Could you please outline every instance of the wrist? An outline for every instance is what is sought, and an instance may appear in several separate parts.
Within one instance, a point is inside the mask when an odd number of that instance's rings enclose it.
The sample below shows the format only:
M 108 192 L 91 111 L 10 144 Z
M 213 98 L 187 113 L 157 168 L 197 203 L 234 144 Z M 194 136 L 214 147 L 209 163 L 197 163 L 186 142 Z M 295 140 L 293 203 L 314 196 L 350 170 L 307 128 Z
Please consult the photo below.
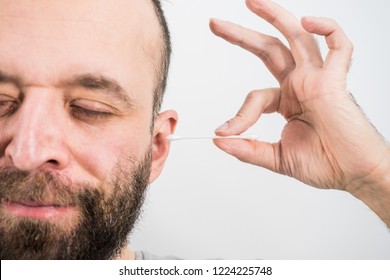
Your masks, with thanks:
M 380 165 L 373 173 L 366 177 L 359 180 L 353 184 L 349 185 L 348 191 L 354 196 L 363 202 L 381 218 L 386 224 L 389 229 L 390 227 L 390 147 L 387 153 Z

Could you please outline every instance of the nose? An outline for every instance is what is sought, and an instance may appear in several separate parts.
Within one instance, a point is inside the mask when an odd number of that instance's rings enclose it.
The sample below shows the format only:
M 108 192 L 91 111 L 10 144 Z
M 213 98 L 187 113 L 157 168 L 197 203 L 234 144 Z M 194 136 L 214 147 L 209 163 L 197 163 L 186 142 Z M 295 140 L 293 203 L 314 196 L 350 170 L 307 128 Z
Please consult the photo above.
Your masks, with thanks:
M 69 153 L 64 140 L 65 133 L 59 107 L 55 105 L 56 101 L 53 97 L 53 92 L 49 93 L 40 91 L 41 92 L 31 92 L 26 96 L 17 112 L 11 118 L 5 131 L 9 131 L 8 135 L 8 139 L 4 153 L 7 161 L 20 170 L 27 171 L 32 171 L 44 168 L 61 169 L 65 168 L 69 163 Z

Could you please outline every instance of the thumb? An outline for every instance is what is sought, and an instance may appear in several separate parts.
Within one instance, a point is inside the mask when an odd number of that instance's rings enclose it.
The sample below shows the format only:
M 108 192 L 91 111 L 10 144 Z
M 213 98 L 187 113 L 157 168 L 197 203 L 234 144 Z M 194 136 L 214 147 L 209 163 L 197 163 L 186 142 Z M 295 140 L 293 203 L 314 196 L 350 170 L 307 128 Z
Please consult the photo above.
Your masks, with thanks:
M 279 143 L 273 144 L 265 142 L 253 140 L 231 139 L 214 139 L 214 142 L 217 147 L 229 154 L 244 162 L 266 168 L 274 172 L 280 172 L 280 148 L 279 150 L 280 144 Z

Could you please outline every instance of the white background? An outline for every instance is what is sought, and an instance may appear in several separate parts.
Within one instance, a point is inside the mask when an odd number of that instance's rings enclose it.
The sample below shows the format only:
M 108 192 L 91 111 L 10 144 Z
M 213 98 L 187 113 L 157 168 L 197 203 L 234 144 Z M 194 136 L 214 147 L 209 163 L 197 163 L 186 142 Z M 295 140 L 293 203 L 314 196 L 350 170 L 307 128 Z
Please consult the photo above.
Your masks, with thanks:
M 222 258 L 227 259 L 390 259 L 390 232 L 377 216 L 362 203 L 347 193 L 314 189 L 290 178 L 278 175 L 257 167 L 244 164 L 220 151 L 209 141 L 185 141 L 172 143 L 170 156 L 161 177 L 150 187 L 142 218 L 131 238 L 131 248 L 138 250 L 146 250 L 158 255 L 171 255 L 188 259 Z M 277 86 L 276 81 L 256 57 L 213 36 L 208 27 L 209 17 L 215 17 L 230 20 L 264 33 L 280 37 L 279 33 L 268 24 L 254 15 L 246 8 L 244 0 L 213 0 L 205 1 L 183 0 L 163 1 L 172 34 L 174 54 L 164 109 L 176 109 L 180 117 L 177 134 L 184 135 L 211 134 L 217 126 L 234 116 L 249 90 Z M 350 71 L 348 87 L 369 118 L 386 139 L 390 139 L 390 96 L 389 83 L 390 75 L 389 2 L 382 0 L 364 1 L 342 0 L 303 0 L 299 1 L 277 0 L 279 4 L 287 8 L 297 16 L 311 15 L 331 17 L 338 21 L 355 45 L 353 65 Z M 266 140 L 277 141 L 284 123 L 283 119 L 276 115 L 264 116 L 250 132 L 260 135 Z M 326 52 L 324 41 L 320 38 L 321 49 Z

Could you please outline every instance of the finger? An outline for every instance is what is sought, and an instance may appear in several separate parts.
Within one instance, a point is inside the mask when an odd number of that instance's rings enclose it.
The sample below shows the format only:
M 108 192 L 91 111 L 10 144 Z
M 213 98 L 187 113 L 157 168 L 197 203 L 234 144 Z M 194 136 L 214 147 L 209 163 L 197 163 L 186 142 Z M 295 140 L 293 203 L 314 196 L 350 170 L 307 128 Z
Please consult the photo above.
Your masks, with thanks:
M 310 62 L 315 66 L 321 67 L 323 63 L 322 57 L 318 46 L 313 36 L 304 30 L 299 20 L 290 13 L 272 1 L 266 0 L 246 0 L 247 5 L 250 10 L 270 23 L 280 31 L 288 41 L 295 61 L 298 64 Z
M 279 149 L 280 144 L 273 144 L 265 142 L 257 141 L 246 140 L 236 139 L 215 139 L 214 142 L 217 147 L 229 154 L 235 157 L 241 161 L 266 168 L 274 172 L 280 172 L 280 167 L 279 160 L 280 156 Z
M 250 92 L 247 97 L 242 106 L 235 117 L 224 124 L 215 130 L 215 134 L 222 136 L 235 135 L 240 134 L 244 132 L 257 122 L 257 121 L 263 113 L 271 113 L 277 111 L 279 106 L 280 98 L 281 93 L 279 88 L 274 88 L 270 89 L 267 89 Z
M 329 51 L 325 62 L 324 67 L 329 69 L 334 70 L 340 69 L 347 72 L 350 66 L 353 50 L 353 46 L 351 42 L 347 37 L 341 28 L 334 20 L 326 18 L 304 17 L 302 20 L 302 26 L 309 32 L 324 36 L 325 36 Z
M 275 77 L 280 83 L 284 78 L 289 73 L 295 68 L 295 63 L 290 51 L 279 39 L 253 31 L 230 22 L 213 19 L 210 22 L 210 28 L 214 34 L 233 44 L 237 45 L 251 52 L 260 58 Z

